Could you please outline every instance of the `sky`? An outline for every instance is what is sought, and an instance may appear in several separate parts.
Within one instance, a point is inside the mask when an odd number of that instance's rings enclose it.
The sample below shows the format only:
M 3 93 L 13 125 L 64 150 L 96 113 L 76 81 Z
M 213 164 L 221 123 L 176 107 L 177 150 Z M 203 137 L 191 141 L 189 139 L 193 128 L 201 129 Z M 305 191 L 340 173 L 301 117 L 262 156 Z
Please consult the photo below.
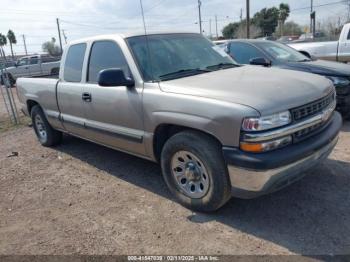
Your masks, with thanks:
M 14 47 L 14 53 L 19 54 L 24 54 L 23 35 L 25 36 L 28 53 L 42 52 L 41 44 L 54 37 L 58 40 L 56 18 L 59 18 L 61 31 L 67 37 L 67 42 L 84 37 L 101 34 L 120 33 L 131 31 L 142 31 L 143 27 L 140 5 L 140 0 L 0 0 L 0 33 L 5 34 L 10 28 L 15 32 L 18 42 Z M 145 20 L 148 31 L 182 30 L 187 31 L 199 32 L 198 17 L 198 0 L 142 0 L 145 16 Z M 201 0 L 201 5 L 204 34 L 209 35 L 211 22 L 211 34 L 216 35 L 215 20 L 215 14 L 217 17 L 219 35 L 226 24 L 240 20 L 241 8 L 245 18 L 245 0 Z M 278 6 L 281 2 L 288 3 L 292 11 L 288 19 L 303 25 L 309 24 L 310 0 L 251 0 L 251 15 L 265 7 Z M 317 13 L 317 18 L 321 21 L 328 19 L 338 19 L 338 16 L 347 17 L 348 8 L 339 0 L 314 0 L 315 9 Z M 6 54 L 10 53 L 9 44 L 5 49 Z M 66 40 L 62 34 L 62 41 L 64 46 Z M 330 5 L 318 6 L 330 3 L 335 3 Z

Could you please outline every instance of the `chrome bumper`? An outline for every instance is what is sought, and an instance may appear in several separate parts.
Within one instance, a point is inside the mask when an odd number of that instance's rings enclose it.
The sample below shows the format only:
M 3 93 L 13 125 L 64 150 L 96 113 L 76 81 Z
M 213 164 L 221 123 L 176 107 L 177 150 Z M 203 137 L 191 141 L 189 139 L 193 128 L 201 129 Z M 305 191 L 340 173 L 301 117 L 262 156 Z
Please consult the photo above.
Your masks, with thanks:
M 291 164 L 279 168 L 261 171 L 240 168 L 230 165 L 228 167 L 229 174 L 232 187 L 232 195 L 241 198 L 252 198 L 276 191 L 288 185 L 301 178 L 305 175 L 305 171 L 311 168 L 324 159 L 327 158 L 335 146 L 338 140 L 338 136 L 328 144 L 311 155 L 308 156 Z

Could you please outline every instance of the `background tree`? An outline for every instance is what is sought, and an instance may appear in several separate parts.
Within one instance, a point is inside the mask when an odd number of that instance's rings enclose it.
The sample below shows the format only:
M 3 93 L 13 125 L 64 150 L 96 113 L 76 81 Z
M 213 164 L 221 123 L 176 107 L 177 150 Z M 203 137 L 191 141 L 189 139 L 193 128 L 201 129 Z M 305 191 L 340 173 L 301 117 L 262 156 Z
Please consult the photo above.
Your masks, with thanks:
M 4 48 L 2 47 L 5 46 L 7 44 L 7 40 L 5 36 L 6 35 L 4 35 L 0 33 L 0 48 Z
M 284 35 L 284 26 L 285 22 L 289 16 L 290 12 L 290 8 L 288 4 L 282 3 L 279 6 L 279 22 L 280 20 L 279 29 L 280 29 L 279 32 L 281 36 Z
M 224 38 L 227 39 L 231 39 L 235 38 L 235 35 L 237 30 L 241 23 L 240 22 L 236 22 L 234 23 L 230 23 L 223 28 L 222 33 Z
M 271 8 L 264 8 L 253 16 L 252 23 L 261 28 L 263 36 L 271 35 L 275 32 L 276 26 L 277 28 L 280 12 L 279 8 L 273 7 Z
M 284 35 L 301 35 L 303 32 L 302 27 L 298 24 L 292 21 L 288 21 L 290 22 L 286 22 L 283 26 L 283 31 Z M 278 30 L 277 30 L 278 32 L 280 31 Z
M 42 44 L 42 49 L 43 51 L 48 53 L 53 56 L 59 56 L 61 53 L 60 47 L 59 46 L 54 43 L 56 43 L 56 39 L 54 37 L 50 40 L 52 41 L 48 41 Z
M 12 45 L 17 43 L 16 37 L 13 31 L 10 29 L 7 34 L 7 37 L 9 41 L 10 45 L 11 52 L 12 56 L 13 61 L 14 59 L 13 47 Z

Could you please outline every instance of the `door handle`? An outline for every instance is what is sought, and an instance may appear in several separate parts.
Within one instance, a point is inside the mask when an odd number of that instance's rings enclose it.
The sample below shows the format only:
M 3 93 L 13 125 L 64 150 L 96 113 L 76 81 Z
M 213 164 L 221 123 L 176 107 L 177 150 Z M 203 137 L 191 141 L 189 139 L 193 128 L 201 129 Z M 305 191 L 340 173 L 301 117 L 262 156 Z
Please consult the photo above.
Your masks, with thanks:
M 82 95 L 82 100 L 86 102 L 91 102 L 92 98 L 90 93 L 84 92 Z

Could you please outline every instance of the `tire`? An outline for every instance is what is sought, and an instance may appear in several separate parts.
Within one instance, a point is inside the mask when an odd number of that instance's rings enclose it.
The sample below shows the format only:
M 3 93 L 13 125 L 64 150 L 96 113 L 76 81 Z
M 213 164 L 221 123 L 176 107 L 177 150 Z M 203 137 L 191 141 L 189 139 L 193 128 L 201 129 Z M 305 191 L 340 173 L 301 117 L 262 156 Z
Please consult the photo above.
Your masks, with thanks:
M 51 76 L 55 76 L 59 75 L 59 68 L 53 68 L 50 73 Z
M 162 150 L 161 159 L 162 174 L 167 185 L 170 190 L 181 204 L 190 209 L 203 212 L 211 212 L 216 210 L 223 206 L 231 197 L 231 186 L 227 168 L 223 158 L 221 145 L 211 137 L 199 132 L 193 131 L 183 131 L 172 136 L 165 144 Z
M 15 86 L 16 82 L 16 81 L 10 73 L 8 76 L 9 78 L 10 86 L 13 87 Z
M 31 113 L 31 117 L 33 125 L 33 128 L 40 143 L 44 146 L 49 147 L 54 146 L 61 143 L 62 139 L 62 133 L 52 128 L 51 126 L 48 122 L 45 115 L 42 110 L 40 106 L 37 105 L 32 108 Z

